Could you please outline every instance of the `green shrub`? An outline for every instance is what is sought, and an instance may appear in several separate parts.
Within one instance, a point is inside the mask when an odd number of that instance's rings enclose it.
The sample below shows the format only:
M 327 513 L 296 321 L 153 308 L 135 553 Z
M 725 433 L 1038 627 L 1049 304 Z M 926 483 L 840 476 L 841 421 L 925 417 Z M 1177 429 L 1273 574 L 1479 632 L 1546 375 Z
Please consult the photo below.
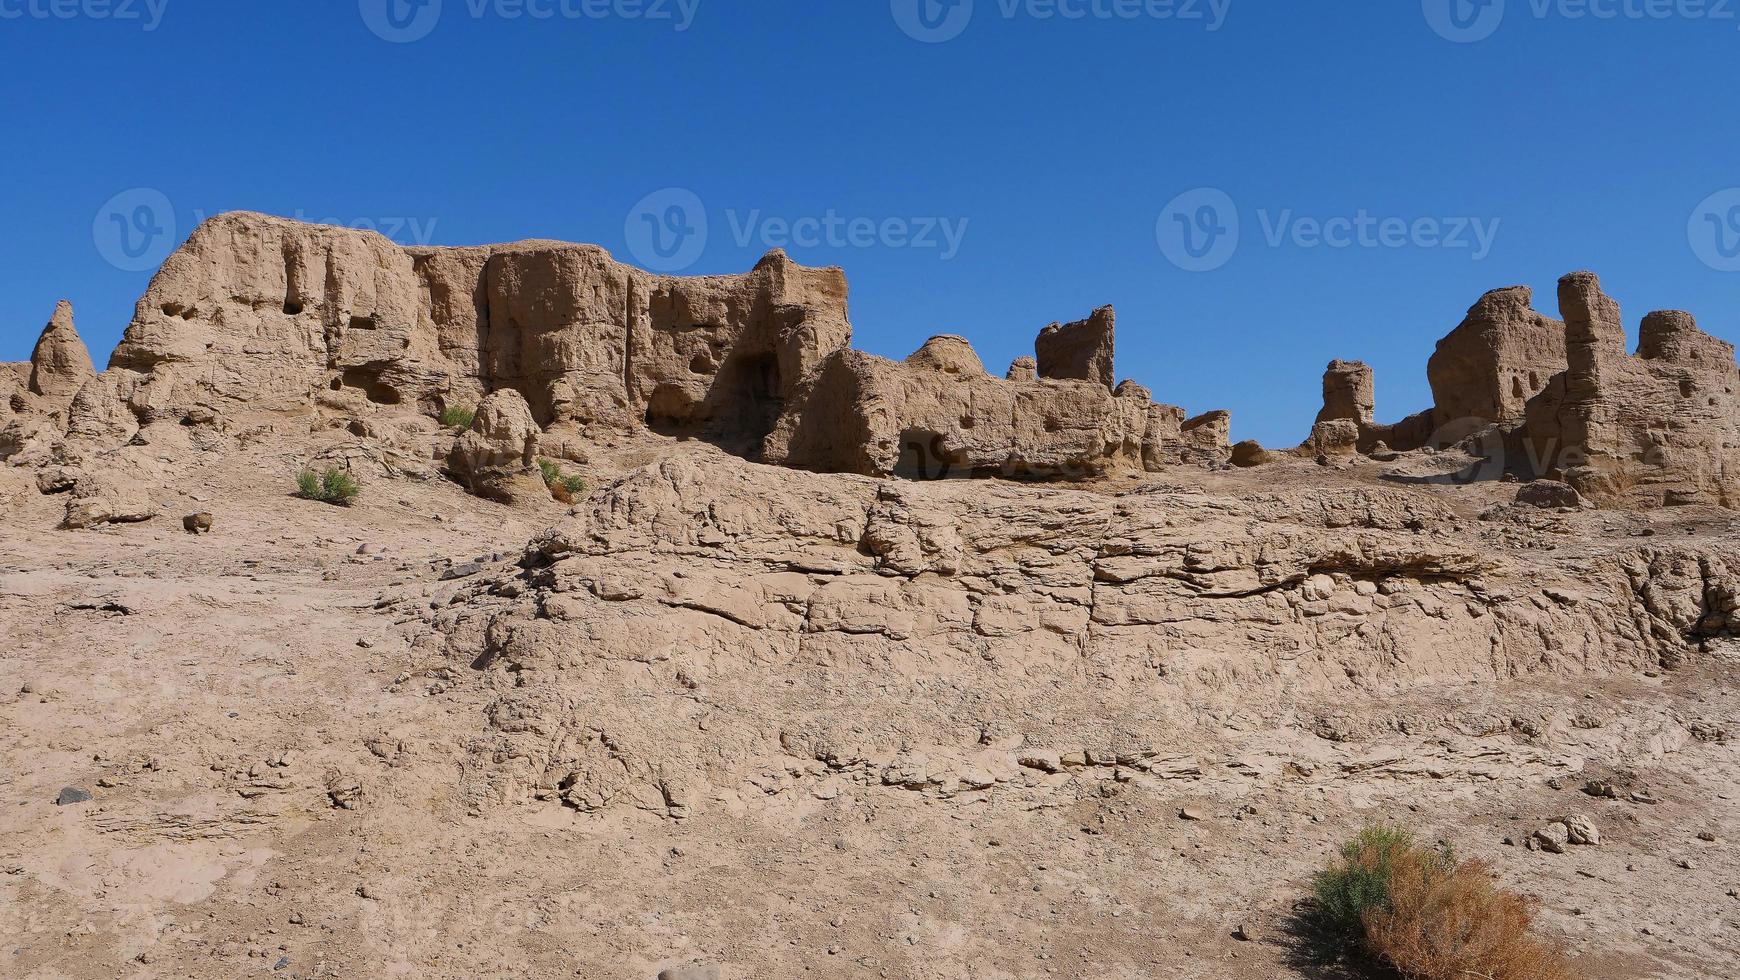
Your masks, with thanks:
M 350 506 L 361 493 L 361 485 L 348 471 L 334 467 L 329 467 L 319 473 L 308 468 L 297 474 L 297 496 L 305 499 L 342 506 Z
M 552 460 L 541 458 L 537 461 L 544 481 L 555 499 L 564 503 L 573 503 L 575 498 L 583 494 L 586 488 L 585 480 L 578 476 L 564 474 L 559 464 Z
M 1341 848 L 1339 860 L 1313 878 L 1318 925 L 1343 952 L 1356 951 L 1412 980 L 1571 980 L 1575 976 L 1558 946 L 1531 935 L 1532 907 L 1530 901 L 1497 885 L 1486 865 L 1478 861 L 1459 861 L 1447 847 L 1430 848 L 1417 845 L 1405 830 L 1371 826 Z
M 475 420 L 475 409 L 458 406 L 450 406 L 443 409 L 440 415 L 440 423 L 445 427 L 454 427 L 469 429 Z
M 1340 860 L 1314 876 L 1313 888 L 1320 925 L 1325 931 L 1347 946 L 1357 945 L 1362 938 L 1366 914 L 1373 912 L 1387 912 L 1390 907 L 1390 882 L 1397 862 L 1414 849 L 1414 838 L 1407 831 L 1391 827 L 1374 826 L 1363 829 L 1356 838 L 1344 844 L 1340 851 Z

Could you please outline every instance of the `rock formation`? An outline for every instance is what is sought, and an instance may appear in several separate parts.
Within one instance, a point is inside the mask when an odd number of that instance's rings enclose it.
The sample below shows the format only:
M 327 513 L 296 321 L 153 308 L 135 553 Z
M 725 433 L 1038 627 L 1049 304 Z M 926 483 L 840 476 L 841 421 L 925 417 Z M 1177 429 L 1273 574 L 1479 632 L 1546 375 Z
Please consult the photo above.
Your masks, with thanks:
M 1363 362 L 1335 360 L 1329 364 L 1323 379 L 1323 392 L 1324 406 L 1315 420 L 1319 423 L 1340 420 L 1349 420 L 1364 426 L 1372 425 L 1375 407 L 1374 378 L 1371 368 Z
M 674 280 L 626 268 L 593 247 L 539 242 L 468 249 L 400 249 L 360 233 L 229 215 L 204 226 L 157 278 L 110 370 L 39 395 L 29 363 L 0 368 L 0 485 L 8 728 L 4 929 L 13 974 L 228 976 L 263 972 L 523 976 L 1172 976 L 1184 951 L 1215 976 L 1290 976 L 1304 964 L 1286 937 L 1302 886 L 1338 843 L 1388 813 L 1486 849 L 1560 814 L 1566 842 L 1598 838 L 1569 798 L 1587 784 L 1606 834 L 1574 873 L 1537 874 L 1544 921 L 1590 963 L 1729 976 L 1740 957 L 1720 929 L 1696 928 L 1740 865 L 1716 842 L 1734 835 L 1733 654 L 1740 645 L 1740 534 L 1713 508 L 1628 514 L 1614 504 L 1733 503 L 1734 352 L 1679 313 L 1651 313 L 1628 355 L 1617 309 L 1589 275 L 1567 278 L 1559 364 L 1529 364 L 1527 294 L 1484 299 L 1432 367 L 1441 403 L 1391 426 L 1374 421 L 1372 371 L 1355 361 L 1330 364 L 1308 457 L 1230 441 L 1227 412 L 1187 413 L 1113 373 L 1112 312 L 1051 329 L 999 379 L 961 337 L 937 336 L 898 362 L 850 348 L 843 277 L 771 254 L 746 275 Z M 358 508 L 285 505 L 293 474 L 332 466 L 360 474 Z M 1503 456 L 1471 486 L 1440 477 L 1471 444 Z M 568 461 L 545 487 L 540 452 Z
M 471 426 L 456 441 L 447 459 L 447 470 L 453 477 L 477 495 L 510 503 L 517 500 L 547 498 L 548 494 L 537 469 L 536 462 L 541 432 L 525 399 L 512 388 L 489 394 L 478 406 Z
M 371 431 L 378 413 L 432 416 L 506 392 L 518 393 L 528 416 L 496 404 L 487 416 L 515 438 L 528 425 L 561 456 L 580 460 L 595 439 L 645 435 L 702 439 L 750 459 L 815 470 L 882 476 L 997 476 L 1023 480 L 1082 479 L 1230 460 L 1230 425 L 1224 412 L 1195 416 L 1156 401 L 1140 384 L 1115 382 L 1113 308 L 1040 331 L 1033 356 L 1016 359 L 1003 379 L 990 376 L 965 338 L 938 335 L 901 363 L 852 350 L 844 273 L 800 266 L 776 249 L 743 276 L 663 277 L 618 263 L 597 246 L 538 241 L 469 248 L 403 248 L 374 233 L 234 212 L 204 222 L 154 277 L 106 371 L 95 374 L 63 303 L 28 363 L 0 371 L 0 457 L 13 464 L 80 466 L 120 447 L 186 440 L 178 429 L 241 415 L 307 415 Z M 1564 323 L 1535 312 L 1527 286 L 1490 291 L 1439 344 L 1427 367 L 1435 404 L 1393 425 L 1375 421 L 1373 372 L 1360 361 L 1333 361 L 1324 377 L 1324 406 L 1302 451 L 1316 458 L 1384 457 L 1462 444 L 1493 462 L 1480 473 L 1562 478 L 1595 503 L 1740 505 L 1740 410 L 1733 348 L 1701 332 L 1689 314 L 1663 311 L 1645 318 L 1637 354 L 1627 354 L 1619 311 L 1591 273 L 1572 274 L 1560 285 Z M 472 472 L 473 448 L 456 448 L 448 469 L 464 483 L 506 494 L 494 466 Z M 463 438 L 495 443 L 495 428 Z
M 849 343 L 845 280 L 839 269 L 807 269 L 772 251 L 747 276 L 680 278 L 657 276 L 617 263 L 599 247 L 535 241 L 478 248 L 402 248 L 374 233 L 233 212 L 204 222 L 155 276 L 110 366 L 165 378 L 177 402 L 225 401 L 281 410 L 306 409 L 317 390 L 350 391 L 366 402 L 435 412 L 445 405 L 471 405 L 486 392 L 510 386 L 522 393 L 540 423 L 639 427 L 755 444 L 766 433 L 784 395 L 827 354 Z
M 1471 418 L 1508 425 L 1522 421 L 1527 401 L 1539 394 L 1553 377 L 1566 369 L 1565 324 L 1537 313 L 1532 307 L 1532 290 L 1524 285 L 1489 291 L 1470 309 L 1463 322 L 1439 343 L 1426 368 L 1434 399 L 1433 419 L 1437 428 Z
M 1530 403 L 1522 438 L 1531 464 L 1544 475 L 1559 473 L 1582 493 L 1598 500 L 1630 499 L 1649 504 L 1711 503 L 1731 507 L 1740 502 L 1740 368 L 1736 365 L 1733 346 L 1701 332 L 1690 313 L 1667 311 L 1651 313 L 1643 319 L 1637 355 L 1627 355 L 1619 306 L 1602 292 L 1599 279 L 1591 273 L 1576 273 L 1561 280 L 1560 304 L 1566 318 L 1568 365 L 1561 384 Z
M 956 335 L 940 335 L 931 338 L 915 352 L 906 359 L 905 363 L 910 366 L 965 377 L 977 377 L 987 375 L 984 366 L 968 340 Z
M 59 402 L 66 402 L 96 374 L 89 354 L 74 325 L 72 305 L 62 299 L 35 346 L 30 362 L 29 390 L 35 394 Z
M 1045 364 L 1044 348 L 1091 352 L 1080 364 L 1107 362 L 1092 380 L 1026 376 L 1019 360 L 1006 380 L 989 377 L 967 341 L 951 335 L 933 338 L 901 364 L 853 350 L 836 351 L 794 394 L 763 447 L 764 461 L 811 470 L 928 479 L 992 475 L 1012 479 L 1080 479 L 1101 476 L 1113 470 L 1154 470 L 1192 458 L 1204 462 L 1225 455 L 1229 426 L 1224 412 L 1185 421 L 1182 410 L 1154 403 L 1148 389 L 1128 381 L 1114 389 L 1099 378 L 1110 378 L 1112 309 L 1104 307 L 1089 319 L 1062 329 L 1054 324 L 1039 335 L 1040 364 Z
M 1487 292 L 1439 345 L 1427 368 L 1435 403 L 1432 408 L 1393 425 L 1378 425 L 1362 410 L 1371 375 L 1362 365 L 1334 362 L 1324 380 L 1325 405 L 1302 452 L 1328 454 L 1442 447 L 1460 443 L 1488 459 L 1480 474 L 1562 479 L 1594 502 L 1655 506 L 1705 502 L 1730 507 L 1740 505 L 1740 374 L 1731 345 L 1703 333 L 1688 312 L 1656 312 L 1644 317 L 1637 354 L 1628 354 L 1621 312 L 1591 272 L 1576 272 L 1561 279 L 1558 296 L 1564 323 L 1536 313 L 1527 286 Z
M 1115 380 L 1113 360 L 1115 328 L 1115 314 L 1111 306 L 1096 309 L 1088 319 L 1064 324 L 1052 324 L 1043 330 L 1036 341 L 1037 369 L 1040 378 L 1059 380 L 1078 380 L 1095 382 L 1111 390 Z

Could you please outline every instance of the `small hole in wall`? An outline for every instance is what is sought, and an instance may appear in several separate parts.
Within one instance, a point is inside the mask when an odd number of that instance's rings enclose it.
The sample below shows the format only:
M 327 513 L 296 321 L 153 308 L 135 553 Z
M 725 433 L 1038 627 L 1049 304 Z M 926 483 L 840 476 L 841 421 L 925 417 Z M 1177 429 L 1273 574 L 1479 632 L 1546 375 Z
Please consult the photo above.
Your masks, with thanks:
M 1680 390 L 1682 397 L 1690 398 L 1695 394 L 1695 386 L 1690 378 L 1682 378 L 1680 381 Z
M 1061 430 L 1061 424 L 1056 418 L 1046 418 L 1044 425 L 1044 430 L 1048 433 L 1055 433 Z
M 968 415 L 966 416 L 962 416 L 960 420 L 960 427 L 963 429 L 973 429 L 977 421 L 972 416 Z
M 1526 397 L 1526 392 L 1520 378 L 1513 378 L 1512 392 L 1513 397 L 1520 398 Z
M 300 315 L 303 311 L 303 306 L 299 303 L 290 301 L 286 301 L 283 306 L 283 313 L 292 316 Z
M 697 355 L 690 363 L 689 368 L 692 373 L 699 374 L 705 374 L 711 372 L 713 368 L 713 363 L 704 355 Z
M 1540 387 L 1540 383 L 1538 374 L 1534 372 L 1530 372 L 1529 377 L 1529 384 L 1531 388 L 1538 391 Z

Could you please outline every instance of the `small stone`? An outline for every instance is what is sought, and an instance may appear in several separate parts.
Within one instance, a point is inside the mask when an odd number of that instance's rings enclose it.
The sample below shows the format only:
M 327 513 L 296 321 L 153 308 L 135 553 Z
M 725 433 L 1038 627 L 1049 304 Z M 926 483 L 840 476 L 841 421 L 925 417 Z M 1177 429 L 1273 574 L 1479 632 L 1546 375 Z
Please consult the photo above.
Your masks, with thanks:
M 1037 770 L 1047 773 L 1057 773 L 1063 771 L 1063 765 L 1058 753 L 1049 751 L 1031 751 L 1022 753 L 1018 758 L 1018 764 L 1023 767 Z
M 184 529 L 189 533 L 194 535 L 208 533 L 212 530 L 213 522 L 213 515 L 206 512 L 200 512 L 185 516 L 183 520 Z
M 64 787 L 56 798 L 56 805 L 63 806 L 77 804 L 93 800 L 93 796 L 89 791 L 76 787 Z
M 272 969 L 275 971 L 281 971 L 288 967 L 291 961 L 288 956 L 281 956 L 275 963 Z
M 1718 843 L 1718 837 L 1712 832 L 1708 831 L 1704 831 L 1697 835 L 1699 840 L 1709 843 Z
M 1698 866 L 1695 862 L 1689 859 L 1682 859 L 1677 862 L 1678 867 L 1685 870 L 1697 870 Z
M 1568 840 L 1570 844 L 1593 846 L 1600 844 L 1600 834 L 1592 820 L 1582 815 L 1567 816 L 1562 822 L 1566 825 Z
M 695 964 L 688 966 L 671 968 L 661 971 L 658 975 L 658 980 L 723 980 L 722 968 L 716 964 Z
M 1248 923 L 1241 923 L 1235 929 L 1232 935 L 1237 940 L 1243 942 L 1252 942 L 1256 941 L 1256 933 L 1253 927 Z
M 1201 821 L 1206 819 L 1204 815 L 1200 810 L 1190 807 L 1185 807 L 1180 810 L 1178 815 L 1181 820 L 1190 821 Z
M 1584 504 L 1580 495 L 1571 485 L 1549 480 L 1538 480 L 1523 486 L 1518 490 L 1515 500 L 1516 504 L 1544 509 L 1579 508 Z
M 1569 841 L 1569 830 L 1566 824 L 1562 822 L 1556 821 L 1535 832 L 1531 838 L 1531 843 L 1540 850 L 1553 854 L 1562 854 Z
M 363 794 L 361 784 L 338 776 L 330 776 L 327 781 L 326 788 L 328 797 L 334 807 L 349 810 L 357 809 L 360 805 Z

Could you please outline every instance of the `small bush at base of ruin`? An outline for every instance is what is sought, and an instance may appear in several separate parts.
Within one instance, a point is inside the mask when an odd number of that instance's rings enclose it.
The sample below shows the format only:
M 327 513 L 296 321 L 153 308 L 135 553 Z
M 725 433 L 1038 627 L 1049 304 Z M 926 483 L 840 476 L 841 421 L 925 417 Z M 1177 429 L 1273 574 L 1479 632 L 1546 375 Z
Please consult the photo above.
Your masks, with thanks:
M 1526 898 L 1499 887 L 1482 861 L 1458 861 L 1449 850 L 1420 846 L 1406 830 L 1371 826 L 1342 847 L 1338 860 L 1313 879 L 1318 926 L 1346 950 L 1356 951 L 1389 966 L 1410 980 L 1465 980 L 1475 976 L 1491 980 L 1572 980 L 1574 975 L 1557 947 L 1531 934 L 1532 906 Z

